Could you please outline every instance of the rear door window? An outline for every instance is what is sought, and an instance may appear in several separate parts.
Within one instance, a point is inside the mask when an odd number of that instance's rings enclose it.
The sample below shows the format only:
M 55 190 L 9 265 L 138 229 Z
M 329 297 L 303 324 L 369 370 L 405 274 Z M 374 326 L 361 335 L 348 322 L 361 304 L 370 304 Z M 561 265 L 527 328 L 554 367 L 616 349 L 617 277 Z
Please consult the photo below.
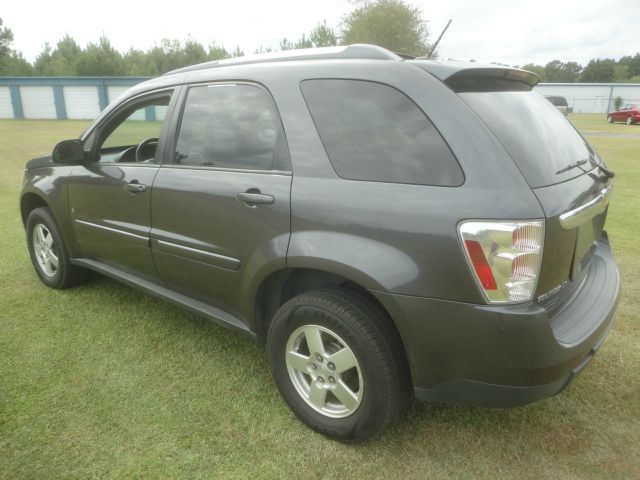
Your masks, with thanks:
M 400 91 L 387 85 L 368 81 L 335 79 L 315 79 L 301 82 L 301 89 L 323 144 L 336 173 L 342 178 L 355 180 L 445 186 L 460 186 L 464 181 L 464 175 L 451 150 L 434 126 L 416 104 Z
M 186 101 L 179 130 L 173 164 L 190 166 L 258 170 L 286 170 L 290 169 L 287 146 L 280 120 L 272 99 L 265 90 L 255 85 L 230 83 L 190 87 Z

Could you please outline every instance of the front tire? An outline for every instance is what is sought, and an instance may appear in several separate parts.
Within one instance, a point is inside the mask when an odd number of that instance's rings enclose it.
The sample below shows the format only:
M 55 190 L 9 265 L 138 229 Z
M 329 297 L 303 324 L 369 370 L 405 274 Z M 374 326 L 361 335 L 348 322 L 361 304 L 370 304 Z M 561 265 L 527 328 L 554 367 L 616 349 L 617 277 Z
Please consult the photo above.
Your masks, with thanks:
M 633 124 L 633 120 L 631 116 L 628 116 L 626 120 L 626 124 L 628 125 L 632 125 Z
M 331 438 L 346 442 L 360 442 L 376 437 L 398 416 L 407 399 L 407 370 L 397 334 L 384 314 L 374 303 L 363 297 L 338 289 L 323 289 L 302 293 L 284 304 L 276 313 L 270 327 L 267 342 L 268 355 L 275 382 L 288 405 L 301 420 L 313 429 Z
M 64 289 L 82 282 L 87 278 L 87 271 L 70 263 L 68 253 L 55 220 L 49 208 L 45 207 L 33 209 L 28 215 L 26 224 L 27 244 L 32 263 L 41 281 L 51 288 Z
M 607 122 L 611 124 L 612 122 L 613 124 L 613 117 L 610 115 L 608 115 L 607 118 Z

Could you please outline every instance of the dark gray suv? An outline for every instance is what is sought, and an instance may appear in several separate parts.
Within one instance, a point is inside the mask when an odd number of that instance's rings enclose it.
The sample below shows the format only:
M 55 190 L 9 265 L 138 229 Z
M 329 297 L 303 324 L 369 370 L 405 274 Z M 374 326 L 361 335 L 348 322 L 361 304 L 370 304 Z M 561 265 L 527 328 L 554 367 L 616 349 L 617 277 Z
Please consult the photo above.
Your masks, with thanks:
M 360 441 L 377 435 L 399 414 L 411 391 L 420 400 L 500 407 L 522 405 L 560 392 L 591 359 L 611 327 L 619 296 L 619 275 L 603 229 L 614 176 L 586 141 L 545 98 L 531 91 L 538 78 L 530 72 L 490 65 L 402 58 L 377 46 L 357 45 L 195 65 L 135 86 L 107 108 L 78 139 L 59 142 L 51 156 L 32 160 L 27 165 L 20 203 L 32 263 L 45 285 L 62 289 L 82 281 L 91 269 L 183 306 L 266 344 L 275 382 L 291 409 L 312 428 L 342 441 Z

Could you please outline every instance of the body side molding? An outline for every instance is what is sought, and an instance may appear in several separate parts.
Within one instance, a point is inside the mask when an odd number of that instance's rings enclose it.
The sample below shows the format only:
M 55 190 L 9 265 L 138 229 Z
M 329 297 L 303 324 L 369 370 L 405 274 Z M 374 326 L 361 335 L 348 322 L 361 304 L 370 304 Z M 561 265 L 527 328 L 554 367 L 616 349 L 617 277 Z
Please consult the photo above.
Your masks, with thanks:
M 228 313 L 218 308 L 170 290 L 162 286 L 123 271 L 119 269 L 95 260 L 80 258 L 73 258 L 70 260 L 73 265 L 84 267 L 117 280 L 160 298 L 164 299 L 198 314 L 202 315 L 212 320 L 218 324 L 244 334 L 255 340 L 257 336 L 246 325 L 243 321 Z

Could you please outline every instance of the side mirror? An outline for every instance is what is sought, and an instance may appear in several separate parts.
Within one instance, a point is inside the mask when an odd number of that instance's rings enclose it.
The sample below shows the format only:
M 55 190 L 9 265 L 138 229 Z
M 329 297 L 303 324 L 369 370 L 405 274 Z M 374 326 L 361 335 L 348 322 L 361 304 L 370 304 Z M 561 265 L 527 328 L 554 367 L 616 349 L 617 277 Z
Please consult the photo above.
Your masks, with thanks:
M 70 140 L 65 140 L 57 143 L 53 150 L 52 156 L 52 160 L 57 163 L 70 164 L 79 164 L 85 161 L 85 154 L 82 142 L 77 139 L 72 139 Z

